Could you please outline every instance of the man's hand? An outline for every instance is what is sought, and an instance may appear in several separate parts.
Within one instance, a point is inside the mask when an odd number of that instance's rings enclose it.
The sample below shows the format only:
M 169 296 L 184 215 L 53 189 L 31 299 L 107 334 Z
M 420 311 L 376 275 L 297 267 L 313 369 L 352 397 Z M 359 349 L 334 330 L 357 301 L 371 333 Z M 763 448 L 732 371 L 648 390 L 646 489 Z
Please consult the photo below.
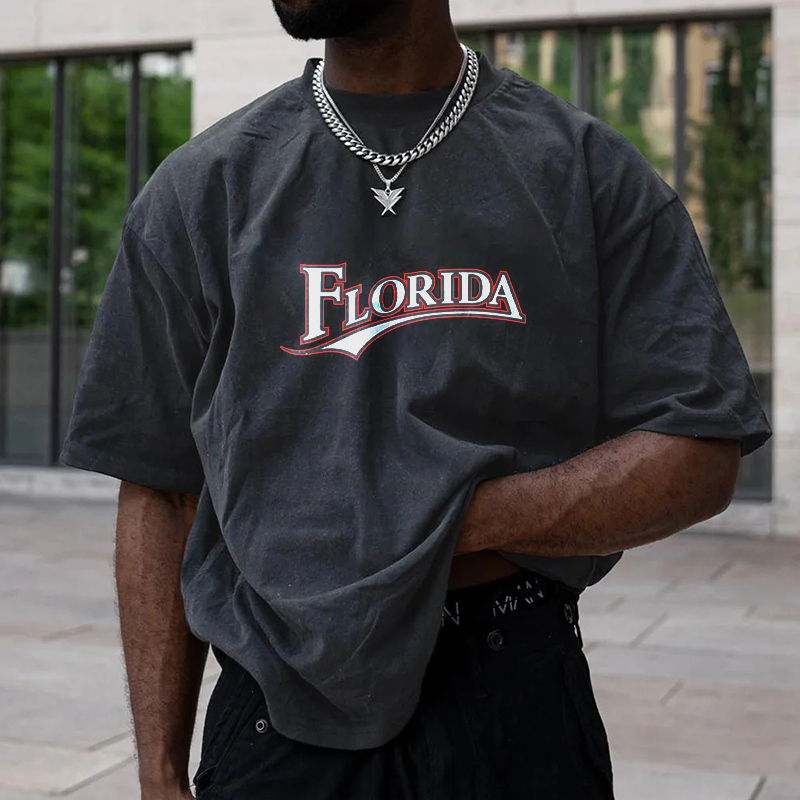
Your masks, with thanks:
M 142 800 L 185 800 L 190 797 L 188 769 L 189 753 L 201 680 L 207 655 L 207 644 L 196 639 L 188 629 L 180 586 L 180 573 L 186 541 L 193 522 L 198 500 L 197 496 L 163 492 L 124 482 L 120 489 L 117 524 L 115 565 L 121 630 L 136 745 Z
M 605 443 L 557 466 L 482 482 L 477 486 L 461 526 L 455 556 L 486 549 L 542 556 L 605 555 L 652 542 L 722 512 L 731 502 L 741 457 L 739 440 L 699 439 L 646 432 L 634 432 Z

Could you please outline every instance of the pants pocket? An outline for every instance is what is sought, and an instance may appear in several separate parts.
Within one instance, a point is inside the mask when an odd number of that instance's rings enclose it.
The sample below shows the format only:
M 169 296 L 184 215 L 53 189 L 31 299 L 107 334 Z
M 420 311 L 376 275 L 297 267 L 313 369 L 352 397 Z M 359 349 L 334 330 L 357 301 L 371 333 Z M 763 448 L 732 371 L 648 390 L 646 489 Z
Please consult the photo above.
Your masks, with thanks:
M 578 721 L 578 743 L 571 740 L 565 741 L 565 748 L 583 747 L 602 790 L 597 800 L 613 800 L 613 772 L 608 739 L 592 688 L 589 668 L 583 651 L 575 649 L 566 654 L 563 664 L 564 669 L 565 703 L 570 705 L 564 709 L 565 718 L 570 714 Z M 570 728 L 565 719 L 565 728 L 568 733 Z
M 200 764 L 192 782 L 198 799 L 211 788 L 219 768 L 224 761 L 229 749 L 240 734 L 247 721 L 250 708 L 256 692 L 255 684 L 244 671 L 236 665 L 226 662 L 210 697 L 203 728 Z

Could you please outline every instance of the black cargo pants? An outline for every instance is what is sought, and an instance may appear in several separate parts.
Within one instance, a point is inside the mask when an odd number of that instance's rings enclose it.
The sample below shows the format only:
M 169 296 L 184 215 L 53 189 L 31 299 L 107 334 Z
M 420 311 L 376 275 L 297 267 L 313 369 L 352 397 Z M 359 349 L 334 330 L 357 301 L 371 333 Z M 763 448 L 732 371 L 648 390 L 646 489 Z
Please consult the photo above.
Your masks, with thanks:
M 236 663 L 220 655 L 223 668 L 211 698 L 204 728 L 201 765 L 195 777 L 195 790 L 200 800 L 613 800 L 611 763 L 605 730 L 596 705 L 580 635 L 576 594 L 562 585 L 525 570 L 489 583 L 448 592 L 440 634 L 425 676 L 420 702 L 406 728 L 394 739 L 379 748 L 356 751 L 311 746 L 288 739 L 272 728 L 263 695 L 251 677 Z

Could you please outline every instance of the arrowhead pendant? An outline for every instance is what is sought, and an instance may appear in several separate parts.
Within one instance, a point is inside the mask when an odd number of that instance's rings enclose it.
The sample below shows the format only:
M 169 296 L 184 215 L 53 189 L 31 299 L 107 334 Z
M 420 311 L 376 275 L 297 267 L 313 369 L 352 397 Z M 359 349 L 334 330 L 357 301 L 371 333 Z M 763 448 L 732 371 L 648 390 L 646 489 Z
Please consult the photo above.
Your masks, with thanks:
M 395 214 L 393 207 L 399 200 L 404 189 L 404 186 L 393 190 L 388 182 L 385 189 L 372 188 L 376 199 L 383 206 L 383 210 L 381 216 L 388 212 Z

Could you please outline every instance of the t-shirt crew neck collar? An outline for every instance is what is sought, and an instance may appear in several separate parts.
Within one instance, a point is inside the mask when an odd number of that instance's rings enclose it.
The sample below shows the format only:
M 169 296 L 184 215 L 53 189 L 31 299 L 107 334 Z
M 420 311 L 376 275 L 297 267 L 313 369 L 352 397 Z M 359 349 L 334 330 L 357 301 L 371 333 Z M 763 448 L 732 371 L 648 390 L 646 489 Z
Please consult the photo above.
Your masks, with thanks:
M 354 92 L 327 86 L 329 93 L 337 105 L 343 113 L 392 114 L 406 114 L 413 115 L 427 113 L 433 116 L 438 112 L 453 88 L 455 82 L 445 86 L 423 91 L 408 94 L 386 95 Z
M 440 109 L 453 87 L 454 82 L 448 85 L 410 94 L 385 95 L 353 92 L 328 86 L 328 90 L 334 101 L 345 115 L 371 116 L 382 114 L 391 116 L 386 121 L 390 123 L 402 122 L 404 117 L 410 122 L 415 122 L 423 115 L 433 118 Z M 504 80 L 504 74 L 489 62 L 483 53 L 478 51 L 479 63 L 479 78 L 470 105 L 472 107 L 497 88 Z M 307 62 L 300 81 L 299 89 L 304 98 L 316 109 L 316 103 L 312 88 L 313 73 L 321 59 L 312 57 Z

